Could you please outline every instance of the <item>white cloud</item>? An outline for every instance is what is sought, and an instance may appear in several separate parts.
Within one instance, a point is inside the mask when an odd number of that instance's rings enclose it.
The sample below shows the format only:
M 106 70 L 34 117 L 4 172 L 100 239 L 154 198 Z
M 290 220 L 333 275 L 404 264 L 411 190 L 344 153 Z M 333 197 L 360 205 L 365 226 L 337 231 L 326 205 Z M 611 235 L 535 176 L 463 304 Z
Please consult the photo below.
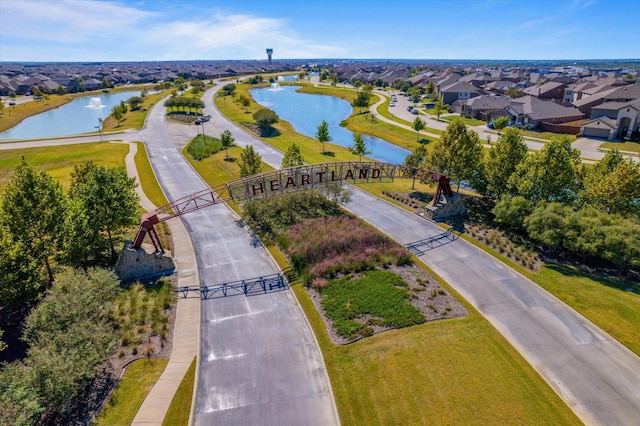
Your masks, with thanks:
M 265 48 L 270 47 L 276 51 L 274 57 L 291 58 L 338 56 L 347 53 L 346 49 L 318 43 L 312 40 L 305 40 L 288 27 L 286 20 L 241 14 L 224 13 L 217 10 L 199 9 L 198 13 L 185 17 L 163 12 L 152 12 L 110 1 L 84 0 L 0 0 L 0 39 L 11 40 L 3 49 L 2 55 L 4 60 L 99 60 L 116 61 L 190 59 L 257 59 L 265 57 Z

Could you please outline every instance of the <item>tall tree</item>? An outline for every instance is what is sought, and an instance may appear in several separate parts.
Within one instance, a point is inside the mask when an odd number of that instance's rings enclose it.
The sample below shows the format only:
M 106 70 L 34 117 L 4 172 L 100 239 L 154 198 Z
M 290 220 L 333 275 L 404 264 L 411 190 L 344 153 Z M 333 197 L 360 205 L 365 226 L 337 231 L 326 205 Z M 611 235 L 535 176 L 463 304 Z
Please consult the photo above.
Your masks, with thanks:
M 416 117 L 416 118 L 413 123 L 413 128 L 416 132 L 416 139 L 418 142 L 419 138 L 419 132 L 425 128 L 426 126 L 424 122 L 420 117 Z
M 225 157 L 228 158 L 228 148 L 232 146 L 235 140 L 232 134 L 229 130 L 226 130 L 222 132 L 221 136 L 221 140 L 222 146 L 225 150 Z
M 260 173 L 262 170 L 262 158 L 254 149 L 252 145 L 247 145 L 241 152 L 239 165 L 240 167 L 240 176 L 245 177 Z
M 353 136 L 354 141 L 354 145 L 348 148 L 351 153 L 355 155 L 359 155 L 359 161 L 362 161 L 362 156 L 372 153 L 367 149 L 365 141 L 363 137 L 360 133 L 354 133 Z
M 472 130 L 468 130 L 462 119 L 454 119 L 448 126 L 440 138 L 429 152 L 427 158 L 427 164 L 432 170 L 445 174 L 458 184 L 458 191 L 462 181 L 469 181 L 474 179 L 476 171 L 481 168 L 481 163 L 483 156 L 483 149 L 477 133 Z
M 70 190 L 70 198 L 78 200 L 82 203 L 89 218 L 89 225 L 95 239 L 99 239 L 106 235 L 110 248 L 112 261 L 115 257 L 115 251 L 113 237 L 124 230 L 137 224 L 139 219 L 138 212 L 138 196 L 135 191 L 136 183 L 135 178 L 129 178 L 124 167 L 110 168 L 90 162 L 75 166 L 72 175 L 72 182 Z
M 610 213 L 618 213 L 628 215 L 640 215 L 640 164 L 629 158 L 625 158 L 615 166 L 614 170 L 597 179 L 598 173 L 591 170 L 591 176 L 585 180 L 584 198 L 586 202 L 593 205 L 604 209 Z
M 281 166 L 283 168 L 295 167 L 304 165 L 304 159 L 302 155 L 299 147 L 296 143 L 292 143 L 287 150 L 284 155 Z
M 525 160 L 516 167 L 516 172 L 509 178 L 509 187 L 518 194 L 534 202 L 543 201 L 550 201 L 571 202 L 575 201 L 578 188 L 578 167 L 580 163 L 580 151 L 571 147 L 571 141 L 566 137 L 554 138 L 544 145 L 542 149 L 527 156 Z
M 120 105 L 117 105 L 113 107 L 111 111 L 111 115 L 117 120 L 118 124 L 119 125 L 124 115 L 121 108 L 120 109 Z
M 238 97 L 238 100 L 243 108 L 245 109 L 245 112 L 247 112 L 251 102 L 249 98 L 247 96 L 243 95 L 242 95 Z
M 506 194 L 509 186 L 509 179 L 516 170 L 517 166 L 523 162 L 528 154 L 528 149 L 526 145 L 519 129 L 513 127 L 507 129 L 498 139 L 497 143 L 493 147 L 487 154 L 485 162 L 485 167 L 488 193 L 494 197 L 500 197 L 502 194 Z
M 325 151 L 325 142 L 328 142 L 332 140 L 332 138 L 329 133 L 328 124 L 324 119 L 321 124 L 317 127 L 316 138 L 318 141 L 322 143 L 323 154 Z
M 424 145 L 420 145 L 411 153 L 405 158 L 404 165 L 407 166 L 403 169 L 403 173 L 405 177 L 411 177 L 413 181 L 412 184 L 412 189 L 415 189 L 415 181 L 420 175 L 420 169 L 424 167 L 426 163 L 427 159 L 427 150 Z
M 369 90 L 364 89 L 364 90 L 358 92 L 356 98 L 352 102 L 352 106 L 359 108 L 359 112 L 362 113 L 362 108 L 368 108 L 370 104 L 372 94 L 373 93 Z
M 59 183 L 45 172 L 38 172 L 23 159 L 16 168 L 14 178 L 7 186 L 1 200 L 0 209 L 0 225 L 10 234 L 12 239 L 23 244 L 25 250 L 41 262 L 46 269 L 51 284 L 54 280 L 53 262 L 62 243 L 64 219 L 66 212 L 66 198 Z

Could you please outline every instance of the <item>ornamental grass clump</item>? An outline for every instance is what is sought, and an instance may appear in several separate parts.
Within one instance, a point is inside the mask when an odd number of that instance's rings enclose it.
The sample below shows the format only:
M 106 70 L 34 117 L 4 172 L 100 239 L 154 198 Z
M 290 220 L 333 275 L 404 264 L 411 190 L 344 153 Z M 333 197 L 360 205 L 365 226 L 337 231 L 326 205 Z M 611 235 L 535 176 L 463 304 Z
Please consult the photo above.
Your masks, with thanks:
M 290 227 L 278 236 L 278 242 L 288 255 L 294 268 L 300 275 L 305 283 L 309 284 L 317 277 L 329 279 L 340 275 L 374 269 L 378 267 L 385 267 L 392 264 L 401 265 L 410 263 L 410 253 L 373 228 L 355 218 L 344 215 L 324 218 L 311 219 Z

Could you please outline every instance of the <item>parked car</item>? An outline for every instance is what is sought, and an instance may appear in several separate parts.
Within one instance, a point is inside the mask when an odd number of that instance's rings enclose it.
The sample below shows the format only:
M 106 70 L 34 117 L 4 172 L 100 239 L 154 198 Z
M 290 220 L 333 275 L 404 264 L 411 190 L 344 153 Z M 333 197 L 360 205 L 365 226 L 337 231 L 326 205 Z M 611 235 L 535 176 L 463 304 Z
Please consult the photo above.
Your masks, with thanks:
M 411 105 L 407 107 L 407 110 L 411 112 L 411 111 L 415 108 Z
M 392 102 L 388 105 L 391 107 L 395 107 L 396 104 L 393 102 Z
M 411 112 L 412 114 L 417 115 L 419 114 L 418 110 L 416 109 L 412 109 Z
M 487 127 L 490 129 L 494 129 L 494 123 L 495 122 L 491 121 L 489 123 L 488 121 Z
M 17 104 L 13 101 L 11 101 L 7 104 L 10 106 L 14 106 Z

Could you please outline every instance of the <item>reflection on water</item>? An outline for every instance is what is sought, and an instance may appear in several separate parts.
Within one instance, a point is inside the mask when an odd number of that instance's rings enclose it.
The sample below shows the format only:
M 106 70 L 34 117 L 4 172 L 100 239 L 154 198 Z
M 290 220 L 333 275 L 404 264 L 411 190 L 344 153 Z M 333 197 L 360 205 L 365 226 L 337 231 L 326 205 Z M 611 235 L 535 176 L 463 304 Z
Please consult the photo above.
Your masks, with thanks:
M 340 126 L 340 122 L 348 118 L 352 111 L 352 107 L 347 101 L 331 96 L 300 93 L 296 92 L 297 86 L 285 86 L 276 91 L 271 87 L 267 88 L 253 89 L 250 93 L 258 103 L 275 111 L 279 117 L 291 123 L 297 132 L 315 138 L 317 128 L 323 120 L 327 121 L 329 128 L 329 132 L 333 139 L 331 143 L 346 147 L 354 145 L 352 132 Z M 410 152 L 378 138 L 363 135 L 368 149 L 371 153 L 367 157 L 380 161 L 398 164 L 402 164 Z M 354 159 L 358 158 L 354 154 Z

